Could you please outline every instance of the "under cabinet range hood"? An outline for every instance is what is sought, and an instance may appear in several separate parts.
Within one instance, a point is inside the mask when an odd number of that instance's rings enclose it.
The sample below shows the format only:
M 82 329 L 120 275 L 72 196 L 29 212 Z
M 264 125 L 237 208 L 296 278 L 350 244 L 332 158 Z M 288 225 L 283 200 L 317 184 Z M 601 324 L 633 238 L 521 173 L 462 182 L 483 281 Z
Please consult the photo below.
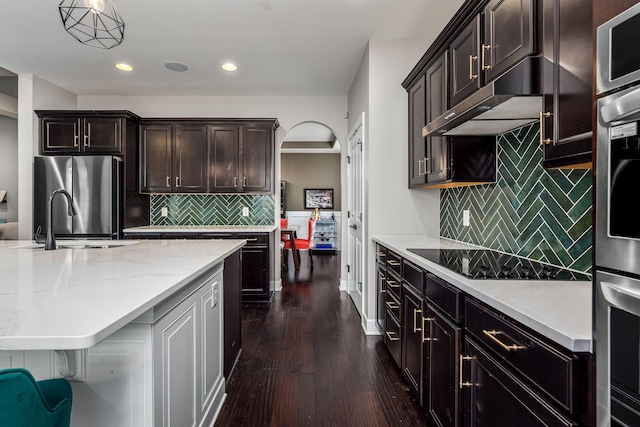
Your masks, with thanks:
M 541 76 L 541 57 L 527 57 L 499 77 L 487 84 L 428 124 L 422 130 L 422 136 L 486 136 L 497 135 L 538 120 L 543 109 L 543 104 Z

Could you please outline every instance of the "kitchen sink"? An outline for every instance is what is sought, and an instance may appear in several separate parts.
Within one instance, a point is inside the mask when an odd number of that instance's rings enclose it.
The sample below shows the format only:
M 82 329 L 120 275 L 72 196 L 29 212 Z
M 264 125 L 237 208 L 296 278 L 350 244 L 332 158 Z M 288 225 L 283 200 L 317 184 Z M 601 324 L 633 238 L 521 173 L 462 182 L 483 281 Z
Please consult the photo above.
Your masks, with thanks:
M 133 245 L 139 243 L 139 241 L 129 240 L 57 240 L 57 249 L 101 249 L 114 248 Z M 13 247 L 15 249 L 43 249 L 45 244 L 33 243 L 31 244 L 21 245 Z

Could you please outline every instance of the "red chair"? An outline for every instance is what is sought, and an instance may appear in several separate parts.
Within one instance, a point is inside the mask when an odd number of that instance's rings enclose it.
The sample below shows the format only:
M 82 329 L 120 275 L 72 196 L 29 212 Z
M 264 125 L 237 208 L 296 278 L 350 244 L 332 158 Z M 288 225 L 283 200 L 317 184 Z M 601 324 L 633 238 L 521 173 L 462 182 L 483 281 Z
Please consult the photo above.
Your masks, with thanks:
M 308 225 L 308 238 L 306 239 L 294 238 L 294 246 L 297 253 L 292 256 L 298 256 L 299 259 L 299 250 L 306 250 L 309 255 L 311 268 L 313 268 L 313 260 L 311 250 L 313 239 L 313 234 L 315 226 L 315 220 L 309 220 Z M 286 250 L 291 249 L 291 242 L 288 240 L 284 240 Z

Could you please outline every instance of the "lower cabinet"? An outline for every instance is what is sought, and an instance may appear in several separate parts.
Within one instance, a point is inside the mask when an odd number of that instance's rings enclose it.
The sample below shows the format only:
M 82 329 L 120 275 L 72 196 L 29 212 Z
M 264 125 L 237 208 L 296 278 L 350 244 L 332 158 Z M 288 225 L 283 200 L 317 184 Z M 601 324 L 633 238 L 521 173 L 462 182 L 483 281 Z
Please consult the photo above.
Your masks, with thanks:
M 402 365 L 402 372 L 409 385 L 411 391 L 421 406 L 423 403 L 423 377 L 424 355 L 423 314 L 423 297 L 413 290 L 411 286 L 403 286 L 403 315 Z
M 269 273 L 269 233 L 261 233 L 249 234 L 237 233 L 232 237 L 236 239 L 246 239 L 247 243 L 242 249 L 242 299 L 245 301 L 269 301 L 272 295 L 270 288 Z

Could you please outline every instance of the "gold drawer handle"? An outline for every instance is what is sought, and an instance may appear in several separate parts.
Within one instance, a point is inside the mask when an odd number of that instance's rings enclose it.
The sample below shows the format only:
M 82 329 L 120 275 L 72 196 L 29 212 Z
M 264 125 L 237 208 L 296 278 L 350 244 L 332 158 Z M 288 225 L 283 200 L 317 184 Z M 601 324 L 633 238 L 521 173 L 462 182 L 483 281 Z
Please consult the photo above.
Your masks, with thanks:
M 544 120 L 545 118 L 549 118 L 552 114 L 549 112 L 544 112 L 540 111 L 539 115 L 540 127 L 540 145 L 548 144 L 552 142 L 550 138 L 546 138 L 546 140 L 543 136 L 544 130 Z
M 469 58 L 469 78 L 470 80 L 474 80 L 478 78 L 478 75 L 473 73 L 473 61 L 477 60 L 479 56 L 475 55 L 470 55 Z
M 484 335 L 486 336 L 499 345 L 506 351 L 515 351 L 525 349 L 527 348 L 524 346 L 520 346 L 516 344 L 508 345 L 499 340 L 496 336 L 504 333 L 500 331 L 490 330 L 483 330 Z
M 387 307 L 393 310 L 398 309 L 400 307 L 399 304 L 396 303 L 392 301 L 387 301 L 389 302 L 386 302 Z
M 386 334 L 389 340 L 392 341 L 399 341 L 400 339 L 401 338 L 397 337 L 397 333 L 393 332 L 388 332 L 387 330 Z M 393 337 L 392 335 L 393 333 Z
M 391 265 L 392 266 L 400 266 L 400 262 L 399 261 L 391 260 L 387 260 L 387 264 Z
M 377 255 L 379 257 L 385 257 L 385 254 L 382 252 L 377 252 L 376 256 Z
M 420 313 L 421 315 L 422 311 L 423 310 L 418 309 L 414 309 L 413 318 L 413 332 L 416 333 L 419 331 L 422 331 L 423 329 L 422 327 L 418 327 L 417 314 Z
M 397 281 L 391 280 L 387 280 L 387 283 L 389 287 L 394 288 L 399 288 L 400 286 Z
M 485 64 L 485 51 L 491 49 L 491 45 L 488 45 L 482 44 L 482 62 L 481 67 L 483 71 L 489 70 L 493 67 L 491 65 Z

